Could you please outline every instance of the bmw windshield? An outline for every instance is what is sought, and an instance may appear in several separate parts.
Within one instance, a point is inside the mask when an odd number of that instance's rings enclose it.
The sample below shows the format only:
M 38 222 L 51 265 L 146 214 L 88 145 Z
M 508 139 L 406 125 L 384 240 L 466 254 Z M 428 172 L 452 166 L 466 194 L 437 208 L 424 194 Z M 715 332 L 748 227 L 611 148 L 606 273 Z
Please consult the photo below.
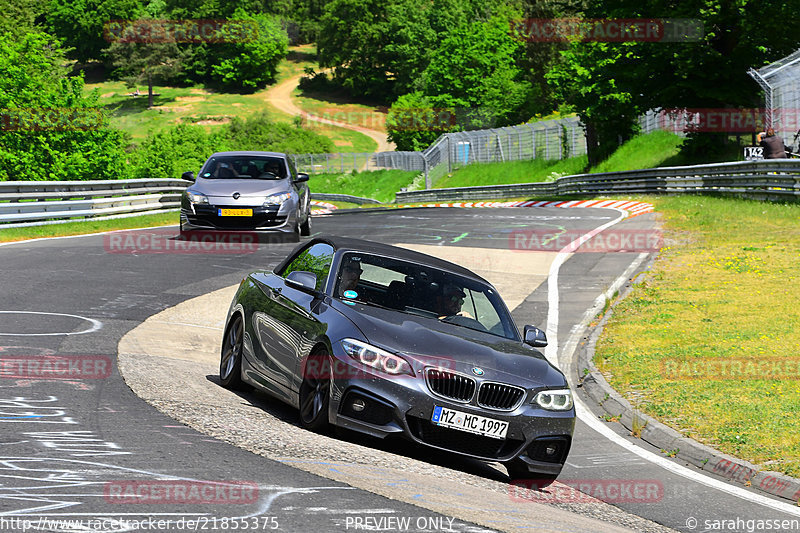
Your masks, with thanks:
M 364 303 L 436 320 L 514 340 L 519 340 L 516 328 L 505 306 L 496 291 L 489 285 L 432 267 L 381 256 L 354 252 L 345 254 L 340 262 L 333 294 L 344 301 Z

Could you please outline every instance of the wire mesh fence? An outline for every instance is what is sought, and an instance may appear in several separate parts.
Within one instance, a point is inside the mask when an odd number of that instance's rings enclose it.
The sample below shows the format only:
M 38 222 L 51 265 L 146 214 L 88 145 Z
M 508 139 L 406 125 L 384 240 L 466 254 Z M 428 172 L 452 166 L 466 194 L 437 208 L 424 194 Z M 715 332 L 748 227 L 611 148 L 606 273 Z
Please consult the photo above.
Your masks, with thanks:
M 362 153 L 301 154 L 291 155 L 299 171 L 311 174 L 326 173 L 342 173 L 356 170 L 399 169 L 424 173 L 427 187 L 433 186 L 438 179 L 456 169 L 470 164 L 537 159 L 562 159 L 586 154 L 586 143 L 583 127 L 578 118 L 570 117 L 501 128 L 442 134 L 427 150 L 419 152 L 381 152 L 368 154 Z
M 757 70 L 752 69 L 748 72 L 759 84 L 764 89 L 766 121 L 766 126 L 774 129 L 777 135 L 783 138 L 786 145 L 795 145 L 800 131 L 800 88 L 800 49 L 796 52 L 780 60 L 765 66 Z

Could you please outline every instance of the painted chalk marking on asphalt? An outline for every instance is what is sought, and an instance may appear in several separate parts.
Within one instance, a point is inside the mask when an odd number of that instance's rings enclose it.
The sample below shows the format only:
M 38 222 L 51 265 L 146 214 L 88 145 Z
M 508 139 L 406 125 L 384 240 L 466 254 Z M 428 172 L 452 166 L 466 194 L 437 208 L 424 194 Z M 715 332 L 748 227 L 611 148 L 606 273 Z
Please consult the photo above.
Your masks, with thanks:
M 62 313 L 27 311 L 0 311 L 0 314 L 27 314 L 70 317 L 89 322 L 91 326 L 83 330 L 75 332 L 61 332 L 39 333 L 16 333 L 0 332 L 0 336 L 51 336 L 64 335 L 66 336 L 90 333 L 97 331 L 103 327 L 103 325 L 100 321 L 86 317 L 63 313 Z
M 746 490 L 709 477 L 698 470 L 693 470 L 668 460 L 642 448 L 618 435 L 593 415 L 580 397 L 573 394 L 577 417 L 591 428 L 612 442 L 642 458 L 672 473 L 744 500 L 800 517 L 800 508 L 794 505 L 778 501 Z M 545 358 L 559 368 L 557 335 L 559 307 L 558 274 L 561 266 L 571 254 L 561 251 L 552 264 L 548 278 L 548 302 L 549 306 L 547 326 L 548 345 L 545 350 Z M 581 332 L 594 314 L 586 318 L 595 308 L 594 306 L 584 315 L 583 326 L 574 331 L 566 344 L 572 348 L 570 353 L 563 353 L 564 359 L 570 361 Z M 578 241 L 584 242 L 600 231 L 617 223 L 626 218 L 624 210 L 620 217 L 591 231 L 566 246 L 565 250 L 574 249 Z M 614 281 L 620 285 L 628 280 L 628 271 Z M 570 372 L 565 371 L 572 389 L 574 389 L 574 381 Z M 619 207 L 601 206 L 618 210 L 623 211 Z

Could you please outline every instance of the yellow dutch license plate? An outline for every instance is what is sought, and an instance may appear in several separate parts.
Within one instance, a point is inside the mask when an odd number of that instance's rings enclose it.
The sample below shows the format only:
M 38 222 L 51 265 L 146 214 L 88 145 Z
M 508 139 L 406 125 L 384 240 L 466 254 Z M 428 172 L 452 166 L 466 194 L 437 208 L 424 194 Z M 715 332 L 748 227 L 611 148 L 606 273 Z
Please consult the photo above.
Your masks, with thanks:
M 218 216 L 226 216 L 245 217 L 249 217 L 253 216 L 253 209 L 218 209 Z

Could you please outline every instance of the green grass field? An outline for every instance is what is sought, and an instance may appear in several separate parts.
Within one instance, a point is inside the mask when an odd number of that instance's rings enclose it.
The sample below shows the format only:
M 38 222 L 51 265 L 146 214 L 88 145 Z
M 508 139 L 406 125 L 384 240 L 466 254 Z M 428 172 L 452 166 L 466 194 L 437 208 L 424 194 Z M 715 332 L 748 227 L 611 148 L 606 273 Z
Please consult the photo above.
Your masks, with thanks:
M 180 124 L 187 124 L 204 128 L 208 133 L 231 121 L 233 117 L 247 118 L 265 112 L 272 120 L 291 123 L 294 118 L 273 108 L 267 101 L 268 87 L 250 94 L 228 93 L 218 93 L 202 87 L 178 87 L 154 86 L 154 108 L 148 108 L 147 86 L 138 86 L 139 96 L 132 96 L 133 90 L 120 81 L 106 81 L 86 84 L 86 93 L 97 91 L 101 105 L 109 112 L 111 124 L 129 134 L 134 143 L 140 143 L 149 135 Z M 378 144 L 366 135 L 340 127 L 314 124 L 313 131 L 330 138 L 336 146 L 337 151 L 348 153 L 374 152 Z M 291 47 L 287 58 L 279 65 L 276 83 L 303 73 L 303 69 L 308 66 L 316 66 L 314 47 L 309 45 Z
M 380 170 L 357 173 L 333 174 L 314 174 L 310 176 L 309 186 L 313 192 L 344 194 L 375 199 L 381 202 L 390 202 L 394 201 L 395 194 L 400 188 L 409 186 L 413 179 L 420 173 L 398 170 Z
M 8 242 L 47 237 L 56 237 L 87 234 L 115 230 L 173 225 L 178 226 L 178 212 L 173 212 L 105 220 L 90 220 L 17 228 L 3 228 L 0 232 L 0 242 Z
M 663 220 L 666 246 L 645 281 L 616 306 L 598 344 L 595 362 L 613 387 L 630 399 L 635 407 L 692 437 L 721 451 L 743 458 L 767 469 L 800 476 L 800 422 L 794 414 L 800 407 L 800 348 L 795 326 L 800 323 L 800 223 L 800 204 L 785 205 L 746 200 L 700 196 L 648 197 Z
M 470 186 L 500 184 L 527 183 L 549 181 L 561 176 L 581 173 L 586 164 L 586 156 L 561 160 L 547 160 L 517 161 L 474 164 L 458 169 L 452 173 L 444 176 L 435 182 L 434 188 L 461 187 Z

